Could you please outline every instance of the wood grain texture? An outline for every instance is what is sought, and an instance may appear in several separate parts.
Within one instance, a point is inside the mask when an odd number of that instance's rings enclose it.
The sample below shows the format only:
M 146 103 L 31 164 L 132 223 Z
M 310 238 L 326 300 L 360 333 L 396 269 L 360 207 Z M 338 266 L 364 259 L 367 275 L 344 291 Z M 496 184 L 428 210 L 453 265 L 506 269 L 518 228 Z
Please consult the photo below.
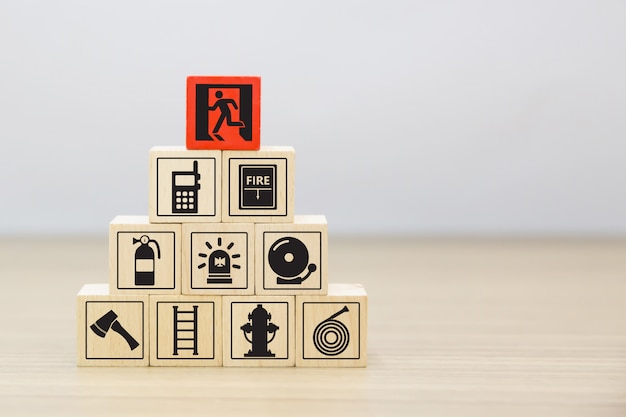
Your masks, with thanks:
M 26 239 L 0 239 L 0 274 L 3 286 L 0 296 L 0 405 L 3 415 L 90 416 L 132 415 L 155 416 L 224 414 L 235 415 L 318 416 L 322 415 L 467 416 L 626 416 L 626 240 L 530 240 L 516 241 L 392 240 L 376 237 L 330 241 L 330 282 L 364 283 L 369 301 L 368 367 L 351 369 L 280 368 L 77 368 L 76 363 L 76 293 L 85 282 L 107 282 L 107 239 L 92 240 Z

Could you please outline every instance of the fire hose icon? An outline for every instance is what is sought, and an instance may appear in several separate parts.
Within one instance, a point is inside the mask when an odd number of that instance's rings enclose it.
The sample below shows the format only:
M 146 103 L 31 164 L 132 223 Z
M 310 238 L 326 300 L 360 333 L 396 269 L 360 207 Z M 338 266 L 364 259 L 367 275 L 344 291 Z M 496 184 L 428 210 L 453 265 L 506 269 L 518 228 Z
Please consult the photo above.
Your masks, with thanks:
M 347 326 L 343 323 L 334 319 L 344 313 L 349 311 L 347 306 L 344 306 L 341 310 L 335 313 L 317 325 L 314 331 L 313 338 L 313 342 L 317 350 L 323 354 L 329 356 L 336 356 L 345 351 L 349 343 L 349 332 Z

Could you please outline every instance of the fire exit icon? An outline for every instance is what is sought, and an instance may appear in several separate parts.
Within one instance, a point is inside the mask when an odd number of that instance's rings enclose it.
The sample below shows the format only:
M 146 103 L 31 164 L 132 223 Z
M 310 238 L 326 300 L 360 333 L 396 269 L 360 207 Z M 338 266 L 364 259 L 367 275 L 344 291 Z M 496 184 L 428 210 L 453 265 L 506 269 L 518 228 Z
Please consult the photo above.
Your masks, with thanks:
M 240 180 L 240 209 L 276 209 L 276 175 L 277 165 L 241 165 L 239 178 Z
M 218 149 L 241 150 L 258 150 L 260 146 L 260 77 L 226 77 L 204 76 L 189 76 L 187 80 L 187 130 L 186 141 L 188 149 Z

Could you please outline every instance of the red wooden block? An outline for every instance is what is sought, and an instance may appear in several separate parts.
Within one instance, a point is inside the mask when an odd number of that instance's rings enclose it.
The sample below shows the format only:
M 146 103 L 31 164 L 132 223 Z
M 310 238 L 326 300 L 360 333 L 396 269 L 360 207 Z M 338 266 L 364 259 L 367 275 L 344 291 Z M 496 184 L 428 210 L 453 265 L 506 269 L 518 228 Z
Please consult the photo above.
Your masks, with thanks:
M 260 77 L 248 76 L 188 76 L 187 81 L 187 118 L 186 141 L 187 149 L 193 150 L 204 149 L 227 150 L 258 150 L 260 146 Z

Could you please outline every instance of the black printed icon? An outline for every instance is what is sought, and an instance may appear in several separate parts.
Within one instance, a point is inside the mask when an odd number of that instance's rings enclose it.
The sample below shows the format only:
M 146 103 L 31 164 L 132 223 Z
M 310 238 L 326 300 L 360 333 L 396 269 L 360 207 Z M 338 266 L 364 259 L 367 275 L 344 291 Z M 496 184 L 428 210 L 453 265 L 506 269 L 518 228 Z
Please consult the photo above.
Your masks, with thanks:
M 277 278 L 277 284 L 302 284 L 311 274 L 317 270 L 316 264 L 312 263 L 309 264 L 309 253 L 305 244 L 297 238 L 291 237 L 283 237 L 272 244 L 269 250 L 268 257 L 268 261 L 270 266 L 275 273 L 279 275 Z M 302 273 L 307 269 L 306 275 L 299 277 L 297 276 Z
M 275 354 L 268 349 L 268 345 L 273 341 L 279 328 L 278 326 L 270 322 L 271 318 L 271 314 L 267 310 L 262 307 L 262 304 L 257 304 L 257 306 L 252 312 L 248 314 L 248 318 L 249 322 L 240 327 L 247 341 L 252 344 L 252 348 L 243 356 L 247 357 L 275 357 Z M 252 339 L 247 336 L 251 333 Z
M 248 141 L 252 141 L 252 85 L 196 84 L 196 140 L 206 140 L 231 141 L 238 138 Z
M 239 209 L 276 209 L 276 175 L 277 165 L 241 165 L 239 178 L 240 200 Z
M 198 171 L 198 161 L 193 161 L 193 171 L 176 171 L 172 172 L 172 213 L 193 214 L 198 213 L 198 192 L 201 187 L 199 181 L 201 176 Z
M 219 111 L 219 117 L 212 130 L 213 136 L 222 142 L 224 138 L 218 134 L 225 120 L 227 125 L 228 126 L 246 127 L 244 123 L 240 121 L 233 121 L 229 105 L 233 107 L 234 110 L 239 110 L 237 103 L 233 98 L 223 98 L 223 91 L 219 90 L 215 92 L 216 101 L 213 106 L 209 106 L 208 109 L 210 113 L 214 111 Z
M 228 254 L 235 245 L 233 241 L 226 246 L 226 250 L 221 249 L 222 243 L 222 238 L 218 236 L 217 243 L 218 249 L 213 250 L 213 247 L 210 242 L 204 242 L 208 249 L 213 251 L 208 254 L 204 253 L 199 253 L 198 255 L 203 258 L 208 258 L 207 262 L 203 262 L 197 266 L 199 270 L 208 266 L 208 273 L 207 284 L 232 284 L 231 269 L 240 269 L 242 265 L 232 263 L 232 259 L 236 259 L 241 257 L 240 253 Z
M 336 356 L 345 351 L 348 346 L 350 339 L 350 335 L 347 326 L 342 322 L 335 319 L 340 315 L 349 311 L 347 306 L 344 306 L 341 310 L 335 313 L 317 325 L 313 334 L 313 341 L 314 345 L 319 352 L 328 356 Z
M 139 343 L 133 338 L 117 320 L 118 316 L 113 310 L 111 310 L 101 317 L 94 323 L 90 327 L 93 332 L 100 337 L 103 338 L 107 335 L 109 329 L 112 330 L 120 335 L 125 339 L 129 346 L 131 351 L 138 347 Z
M 158 242 L 146 235 L 142 235 L 139 239 L 133 238 L 133 245 L 140 243 L 140 246 L 137 247 L 135 251 L 135 285 L 144 286 L 150 286 L 155 284 L 155 254 L 150 244 L 154 244 L 157 250 L 157 259 L 160 259 L 160 248 Z
M 178 356 L 180 350 L 191 350 L 194 355 L 198 355 L 198 305 L 193 305 L 191 310 L 179 310 L 179 306 L 172 306 L 174 319 L 173 322 L 173 338 L 174 342 L 173 351 L 173 355 Z

